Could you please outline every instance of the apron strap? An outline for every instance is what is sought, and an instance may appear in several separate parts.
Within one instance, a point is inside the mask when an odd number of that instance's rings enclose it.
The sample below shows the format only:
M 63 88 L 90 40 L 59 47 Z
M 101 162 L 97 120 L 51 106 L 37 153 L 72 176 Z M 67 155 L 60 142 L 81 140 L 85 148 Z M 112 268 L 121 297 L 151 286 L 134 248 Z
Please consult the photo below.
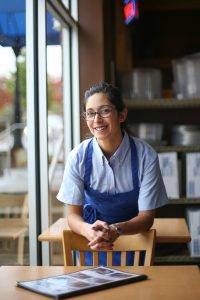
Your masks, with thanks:
M 132 170 L 132 174 L 133 186 L 138 196 L 139 194 L 139 182 L 138 173 L 139 167 L 138 160 L 138 156 L 134 140 L 130 137 L 129 138 L 131 149 L 131 160 Z
M 92 165 L 92 161 L 93 147 L 93 137 L 88 144 L 88 146 L 86 152 L 87 152 L 86 155 L 85 169 L 84 180 L 84 185 L 85 187 L 89 187 L 90 185 L 90 177 Z

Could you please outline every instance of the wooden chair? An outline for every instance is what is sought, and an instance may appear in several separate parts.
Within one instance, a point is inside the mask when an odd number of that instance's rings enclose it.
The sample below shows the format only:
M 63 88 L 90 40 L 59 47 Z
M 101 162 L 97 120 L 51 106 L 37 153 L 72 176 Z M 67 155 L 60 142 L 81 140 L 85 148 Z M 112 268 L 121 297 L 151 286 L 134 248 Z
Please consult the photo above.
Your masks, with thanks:
M 153 260 L 155 241 L 155 237 L 156 233 L 155 229 L 152 229 L 143 233 L 132 235 L 123 235 L 118 238 L 114 243 L 113 250 L 106 250 L 107 256 L 107 266 L 112 266 L 112 257 L 113 251 L 121 251 L 121 266 L 126 266 L 126 251 L 134 251 L 134 261 L 133 266 L 139 266 L 140 255 L 143 250 L 145 253 L 144 265 L 149 266 L 153 264 Z M 64 263 L 65 266 L 70 266 L 74 265 L 73 262 L 73 251 L 78 251 L 80 255 L 80 265 L 83 266 L 85 265 L 84 258 L 84 251 L 91 251 L 93 255 L 93 265 L 95 266 L 99 265 L 98 260 L 98 252 L 102 250 L 97 251 L 91 250 L 88 244 L 88 240 L 82 236 L 75 233 L 69 230 L 64 230 L 62 240 L 63 245 Z
M 18 245 L 17 262 L 21 265 L 23 265 L 24 253 L 24 244 L 26 231 L 28 230 L 28 193 L 24 196 L 19 195 L 1 194 L 0 197 L 0 240 L 5 241 L 14 240 L 18 240 Z

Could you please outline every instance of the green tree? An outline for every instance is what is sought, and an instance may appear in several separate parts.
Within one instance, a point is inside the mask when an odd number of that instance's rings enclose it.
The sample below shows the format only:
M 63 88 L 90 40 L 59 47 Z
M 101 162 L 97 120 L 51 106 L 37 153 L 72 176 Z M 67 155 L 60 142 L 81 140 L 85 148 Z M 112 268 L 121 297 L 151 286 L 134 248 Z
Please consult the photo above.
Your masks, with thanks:
M 17 67 L 19 79 L 19 85 L 20 103 L 22 116 L 26 109 L 26 47 L 22 48 L 17 60 Z M 61 99 L 61 95 L 57 95 L 56 93 L 58 93 L 60 89 L 60 88 L 59 84 L 54 82 L 52 78 L 48 76 L 47 80 L 48 80 L 47 88 L 48 105 L 48 109 L 57 113 L 58 113 L 59 109 L 59 102 L 57 98 Z M 10 78 L 9 79 L 8 78 L 6 83 L 8 91 L 12 93 L 14 100 L 15 98 L 16 78 L 16 71 L 10 74 Z
M 18 70 L 19 82 L 19 86 L 20 104 L 22 114 L 25 112 L 26 108 L 26 53 L 25 48 L 22 48 L 22 49 L 17 59 L 16 66 L 17 71 Z M 6 85 L 9 92 L 12 93 L 13 97 L 13 99 L 15 99 L 16 79 L 17 72 L 16 71 L 10 73 L 10 77 L 6 80 Z

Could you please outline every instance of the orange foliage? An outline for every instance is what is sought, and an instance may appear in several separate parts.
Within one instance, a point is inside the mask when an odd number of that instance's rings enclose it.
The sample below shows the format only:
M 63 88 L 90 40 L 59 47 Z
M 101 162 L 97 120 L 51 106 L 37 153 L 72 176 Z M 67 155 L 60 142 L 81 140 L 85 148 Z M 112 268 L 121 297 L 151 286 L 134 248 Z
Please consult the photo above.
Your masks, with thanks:
M 1 77 L 0 80 L 0 110 L 6 105 L 12 103 L 13 101 L 13 96 L 10 91 L 7 90 L 5 83 L 5 78 Z
M 51 85 L 52 89 L 51 90 L 53 101 L 57 102 L 61 102 L 62 98 L 62 82 L 59 78 L 59 80 L 54 80 L 56 79 L 52 80 L 51 81 Z

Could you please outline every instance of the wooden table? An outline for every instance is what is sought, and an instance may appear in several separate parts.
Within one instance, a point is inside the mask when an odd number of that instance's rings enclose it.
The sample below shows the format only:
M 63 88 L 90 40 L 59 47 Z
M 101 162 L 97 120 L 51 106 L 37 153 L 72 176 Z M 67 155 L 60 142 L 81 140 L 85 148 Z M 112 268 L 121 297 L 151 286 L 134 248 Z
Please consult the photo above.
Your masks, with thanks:
M 0 240 L 15 240 L 21 236 L 25 234 L 28 229 L 28 226 L 24 224 L 23 220 L 21 220 L 16 218 L 10 219 L 12 218 L 2 218 L 4 219 L 0 219 Z
M 28 182 L 27 175 L 27 169 L 25 168 L 12 168 L 8 170 L 7 170 L 1 178 L 0 176 L 0 189 L 1 193 L 10 194 L 23 194 L 27 193 L 28 188 L 27 187 Z
M 134 299 L 141 300 L 196 300 L 200 300 L 200 273 L 197 266 L 152 266 L 150 267 L 116 267 L 119 269 L 130 272 L 144 274 L 148 275 L 148 280 L 132 283 L 125 285 L 86 294 L 79 296 L 75 296 L 69 299 L 101 300 L 103 299 L 114 300 L 119 300 L 123 299 L 130 300 Z M 9 300 L 13 299 L 18 300 L 51 299 L 44 296 L 16 287 L 16 281 L 23 281 L 30 280 L 68 273 L 82 269 L 84 267 L 56 267 L 50 266 L 50 267 L 8 266 L 2 266 L 0 269 L 0 283 L 1 299 L 5 300 Z
M 155 218 L 153 227 L 152 228 L 156 229 L 156 242 L 159 243 L 186 243 L 190 242 L 191 239 L 189 231 L 186 222 L 184 218 Z M 60 218 L 54 223 L 46 230 L 39 235 L 38 240 L 41 241 L 57 242 L 62 240 L 62 233 L 63 229 L 69 229 L 68 223 L 66 218 Z

